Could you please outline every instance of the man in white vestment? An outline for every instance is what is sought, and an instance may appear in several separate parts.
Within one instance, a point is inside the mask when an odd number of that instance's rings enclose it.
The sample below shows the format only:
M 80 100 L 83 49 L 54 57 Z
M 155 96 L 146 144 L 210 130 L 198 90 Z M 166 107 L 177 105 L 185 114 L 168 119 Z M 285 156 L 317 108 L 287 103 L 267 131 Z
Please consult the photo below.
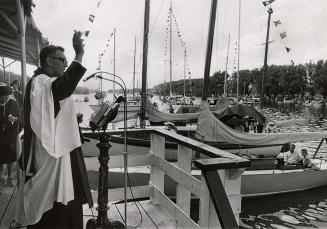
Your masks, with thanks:
M 38 228 L 83 228 L 82 204 L 88 203 L 91 208 L 93 204 L 84 161 L 82 156 L 81 143 L 74 104 L 70 97 L 86 70 L 81 64 L 84 53 L 84 47 L 80 32 L 75 32 L 73 38 L 73 47 L 75 51 L 75 58 L 66 71 L 67 63 L 63 47 L 50 45 L 43 48 L 40 53 L 40 63 L 41 67 L 36 70 L 34 75 L 27 85 L 24 103 L 24 142 L 23 153 L 20 159 L 20 166 L 26 174 L 25 179 L 20 188 L 22 199 L 17 221 L 19 223 L 33 229 Z

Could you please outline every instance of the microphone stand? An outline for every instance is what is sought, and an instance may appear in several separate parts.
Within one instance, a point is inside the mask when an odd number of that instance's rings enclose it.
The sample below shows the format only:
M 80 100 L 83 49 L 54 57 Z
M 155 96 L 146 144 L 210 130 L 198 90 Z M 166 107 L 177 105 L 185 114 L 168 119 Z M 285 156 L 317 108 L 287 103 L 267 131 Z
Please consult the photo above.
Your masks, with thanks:
M 99 213 L 97 219 L 91 219 L 87 222 L 86 229 L 107 228 L 121 228 L 125 227 L 127 229 L 127 183 L 128 179 L 127 168 L 128 164 L 127 141 L 127 93 L 126 86 L 122 78 L 114 74 L 107 72 L 102 71 L 94 73 L 85 79 L 84 82 L 94 77 L 105 80 L 110 81 L 119 85 L 123 89 L 124 95 L 124 150 L 123 154 L 124 160 L 124 211 L 125 225 L 118 221 L 110 222 L 107 215 L 108 207 L 107 208 L 108 200 L 108 163 L 110 158 L 108 152 L 111 145 L 109 142 L 110 137 L 108 133 L 104 132 L 100 133 L 99 137 L 100 143 L 97 144 L 97 146 L 100 150 L 99 161 L 100 165 L 99 174 L 99 180 L 98 203 L 99 207 L 97 209 Z M 111 79 L 104 78 L 100 75 L 96 75 L 99 73 L 105 73 L 116 77 L 122 81 L 122 84 L 116 81 Z

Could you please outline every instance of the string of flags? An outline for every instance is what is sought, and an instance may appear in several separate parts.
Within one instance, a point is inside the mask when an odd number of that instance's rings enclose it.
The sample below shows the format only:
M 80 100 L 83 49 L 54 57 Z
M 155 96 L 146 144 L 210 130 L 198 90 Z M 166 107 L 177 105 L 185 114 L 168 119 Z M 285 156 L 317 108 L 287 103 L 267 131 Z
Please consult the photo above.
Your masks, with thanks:
M 274 2 L 276 0 L 267 0 L 269 1 L 264 1 L 262 2 L 264 6 L 267 6 Z
M 285 45 L 285 41 L 288 36 L 286 32 L 286 31 L 280 29 L 280 27 L 282 24 L 281 20 L 279 19 L 274 21 L 273 20 L 274 27 L 281 32 L 279 32 L 279 36 L 281 41 L 284 45 L 284 47 L 290 59 L 290 61 L 294 66 L 294 62 L 290 56 L 291 48 L 287 45 Z M 267 0 L 262 2 L 264 6 L 268 6 L 271 7 L 270 5 L 276 0 Z
M 88 27 L 92 27 L 91 26 L 93 23 L 94 22 L 96 13 L 90 13 L 88 19 L 89 24 Z M 90 33 L 90 29 L 89 28 L 87 29 L 83 32 L 83 34 L 86 38 L 87 37 L 88 37 Z M 102 0 L 100 0 L 97 2 L 97 6 L 95 7 L 97 7 L 96 12 L 97 10 L 100 6 L 102 2 Z
M 186 65 L 187 73 L 189 77 L 190 80 L 191 78 L 191 73 L 190 68 L 188 63 L 188 59 L 187 50 L 186 44 L 182 37 L 175 15 L 173 12 L 173 11 L 170 7 L 169 12 L 166 22 L 167 22 L 166 29 L 165 40 L 164 47 L 164 51 L 165 69 L 165 82 L 166 80 L 167 70 L 166 65 L 167 61 L 168 45 L 168 37 L 170 24 L 171 20 L 174 20 L 174 24 L 177 31 L 177 35 L 180 41 L 182 47 L 184 51 L 184 56 Z

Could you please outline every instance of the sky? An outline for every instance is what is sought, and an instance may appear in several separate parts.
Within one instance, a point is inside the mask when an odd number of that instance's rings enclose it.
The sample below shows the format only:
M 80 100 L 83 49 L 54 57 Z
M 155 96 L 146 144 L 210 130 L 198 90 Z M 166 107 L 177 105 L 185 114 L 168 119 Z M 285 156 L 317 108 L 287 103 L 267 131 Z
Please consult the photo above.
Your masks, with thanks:
M 90 30 L 89 36 L 85 38 L 85 50 L 83 65 L 88 69 L 85 76 L 94 73 L 98 67 L 99 55 L 105 51 L 101 64 L 102 70 L 114 73 L 114 40 L 112 34 L 116 28 L 115 63 L 115 73 L 123 78 L 128 88 L 132 88 L 134 53 L 134 39 L 136 38 L 136 80 L 135 85 L 141 86 L 143 37 L 144 0 L 102 0 L 100 6 L 96 7 L 99 0 L 34 0 L 33 17 L 38 28 L 51 44 L 63 46 L 68 60 L 73 60 L 74 54 L 71 41 L 74 30 Z M 276 26 L 271 22 L 270 37 L 270 43 L 268 55 L 268 64 L 285 65 L 291 64 L 291 59 L 296 64 L 314 62 L 320 59 L 326 59 L 327 53 L 327 0 L 276 0 L 270 5 L 273 10 L 271 21 L 281 20 L 281 24 Z M 192 78 L 203 78 L 208 28 L 211 0 L 172 0 L 172 8 L 178 27 L 173 20 L 172 35 L 172 81 L 184 79 L 184 52 L 180 38 L 186 43 L 187 65 Z M 267 30 L 268 8 L 263 5 L 261 0 L 240 0 L 241 4 L 240 43 L 240 70 L 247 69 L 259 68 L 263 65 L 264 53 L 264 44 Z M 150 0 L 149 44 L 148 53 L 148 78 L 147 83 L 149 88 L 169 80 L 169 47 L 164 48 L 169 44 L 167 29 L 170 0 Z M 239 0 L 218 0 L 216 25 L 211 64 L 211 73 L 219 70 L 224 71 L 226 67 L 227 52 L 228 54 L 227 72 L 231 73 L 237 69 L 237 48 L 239 21 Z M 80 81 L 79 86 L 94 88 L 98 88 L 98 83 L 94 78 L 84 83 Z M 31 76 L 36 66 L 28 66 L 27 74 Z M 112 83 L 106 82 L 102 87 L 112 89 Z M 92 24 L 88 19 L 90 14 L 96 15 Z M 19 64 L 10 68 L 14 71 L 19 71 Z M 288 36 L 281 40 L 280 33 L 285 32 Z M 228 37 L 230 36 L 230 47 L 228 52 Z M 286 47 L 290 48 L 290 52 L 286 52 Z

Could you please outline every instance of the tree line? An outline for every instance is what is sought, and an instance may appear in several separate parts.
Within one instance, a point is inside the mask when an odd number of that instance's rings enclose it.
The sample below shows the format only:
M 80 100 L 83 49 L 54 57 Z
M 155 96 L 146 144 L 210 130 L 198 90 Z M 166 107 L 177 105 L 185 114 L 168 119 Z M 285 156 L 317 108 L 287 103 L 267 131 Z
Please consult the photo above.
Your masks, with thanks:
M 327 60 L 320 60 L 315 63 L 309 63 L 294 65 L 269 65 L 265 76 L 264 95 L 266 98 L 273 99 L 277 99 L 286 97 L 291 99 L 298 97 L 309 99 L 319 95 L 323 96 L 325 99 L 327 96 Z M 262 68 L 257 68 L 250 70 L 240 70 L 239 75 L 239 96 L 259 96 L 262 89 L 262 84 L 263 74 Z M 222 96 L 224 92 L 224 85 L 225 73 L 227 78 L 227 90 L 228 96 L 235 96 L 237 89 L 237 72 L 230 75 L 224 72 L 218 71 L 211 76 L 208 91 L 209 95 L 217 97 Z M 199 97 L 202 95 L 203 79 L 191 79 L 191 81 L 186 80 L 185 85 L 185 91 L 187 96 L 194 96 Z M 153 93 L 168 96 L 170 87 L 168 82 L 154 86 Z M 183 95 L 184 91 L 184 80 L 180 80 L 172 82 L 172 92 Z

